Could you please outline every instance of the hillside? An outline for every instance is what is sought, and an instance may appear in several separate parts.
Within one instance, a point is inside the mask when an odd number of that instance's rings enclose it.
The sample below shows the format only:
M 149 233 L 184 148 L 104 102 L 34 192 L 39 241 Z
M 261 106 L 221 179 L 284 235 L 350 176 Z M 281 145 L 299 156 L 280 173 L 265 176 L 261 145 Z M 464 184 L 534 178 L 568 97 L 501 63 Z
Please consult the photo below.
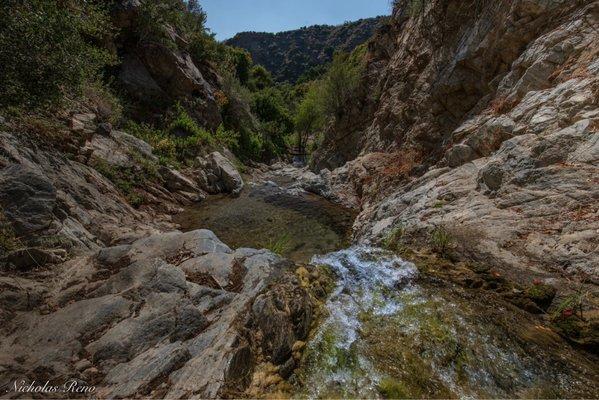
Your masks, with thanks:
M 285 81 L 294 82 L 312 67 L 325 64 L 331 61 L 335 51 L 339 50 L 349 52 L 369 39 L 385 17 L 363 19 L 337 26 L 319 25 L 274 34 L 262 32 L 243 32 L 224 42 L 231 46 L 239 47 L 249 51 L 255 63 L 262 65 L 270 71 L 277 81 Z

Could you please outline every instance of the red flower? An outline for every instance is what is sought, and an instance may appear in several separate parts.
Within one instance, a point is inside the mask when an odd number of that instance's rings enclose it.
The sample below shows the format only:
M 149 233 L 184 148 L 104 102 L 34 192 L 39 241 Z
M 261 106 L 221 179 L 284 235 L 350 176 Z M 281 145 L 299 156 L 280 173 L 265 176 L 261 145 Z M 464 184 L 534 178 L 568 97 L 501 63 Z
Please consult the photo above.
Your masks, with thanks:
M 562 312 L 562 316 L 565 317 L 569 317 L 573 315 L 574 313 L 572 309 L 570 308 L 566 309 L 565 308 Z
M 538 285 L 542 284 L 542 281 L 539 279 L 534 279 L 533 282 L 534 285 Z

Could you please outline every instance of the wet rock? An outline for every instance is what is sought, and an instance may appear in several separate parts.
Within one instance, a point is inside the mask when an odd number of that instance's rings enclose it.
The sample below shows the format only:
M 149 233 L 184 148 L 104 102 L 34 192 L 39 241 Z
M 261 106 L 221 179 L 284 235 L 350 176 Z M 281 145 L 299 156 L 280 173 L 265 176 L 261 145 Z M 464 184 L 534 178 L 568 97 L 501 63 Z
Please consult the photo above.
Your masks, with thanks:
M 275 285 L 276 289 L 258 297 L 252 307 L 252 318 L 257 328 L 261 330 L 264 342 L 263 344 L 265 353 L 275 365 L 283 363 L 292 356 L 293 346 L 298 341 L 304 339 L 307 335 L 312 317 L 311 303 L 305 291 L 297 289 L 297 283 L 292 281 L 296 278 L 286 277 L 285 280 Z

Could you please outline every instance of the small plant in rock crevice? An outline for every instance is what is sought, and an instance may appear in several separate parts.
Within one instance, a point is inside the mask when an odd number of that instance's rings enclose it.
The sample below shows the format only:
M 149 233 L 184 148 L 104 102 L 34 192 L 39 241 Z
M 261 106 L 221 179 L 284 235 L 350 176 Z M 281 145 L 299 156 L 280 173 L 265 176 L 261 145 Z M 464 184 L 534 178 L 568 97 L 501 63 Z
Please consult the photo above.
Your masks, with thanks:
M 435 227 L 430 234 L 429 243 L 434 251 L 442 255 L 446 255 L 451 248 L 453 244 L 453 239 L 451 235 L 445 228 L 441 227 Z

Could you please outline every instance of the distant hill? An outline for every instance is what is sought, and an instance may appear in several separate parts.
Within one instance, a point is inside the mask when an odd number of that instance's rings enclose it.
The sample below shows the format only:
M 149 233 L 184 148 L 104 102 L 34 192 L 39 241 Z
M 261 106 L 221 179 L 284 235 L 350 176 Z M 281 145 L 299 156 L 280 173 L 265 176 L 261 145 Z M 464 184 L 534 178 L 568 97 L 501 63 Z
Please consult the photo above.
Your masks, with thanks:
M 281 81 L 295 82 L 305 72 L 314 67 L 331 61 L 333 55 L 336 50 L 349 51 L 368 40 L 385 17 L 376 17 L 346 23 L 338 26 L 318 25 L 274 34 L 261 32 L 243 32 L 224 42 L 229 45 L 246 49 L 250 52 L 255 63 L 263 65 L 272 73 L 276 80 Z

